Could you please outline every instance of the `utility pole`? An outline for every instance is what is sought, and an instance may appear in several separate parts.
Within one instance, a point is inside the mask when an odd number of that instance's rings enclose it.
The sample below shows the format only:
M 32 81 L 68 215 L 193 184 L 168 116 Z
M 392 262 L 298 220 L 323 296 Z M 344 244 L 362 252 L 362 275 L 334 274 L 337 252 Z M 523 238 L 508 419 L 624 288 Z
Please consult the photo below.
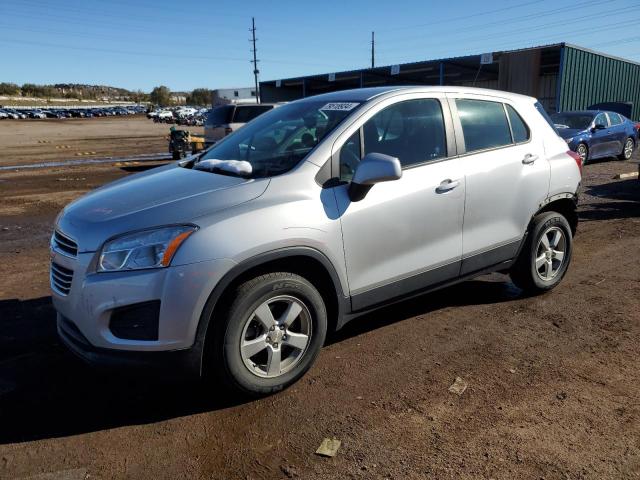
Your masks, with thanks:
M 375 33 L 373 30 L 371 33 L 371 68 L 373 69 L 375 66 Z
M 257 60 L 256 39 L 257 41 L 255 34 L 256 30 L 255 25 L 255 19 L 256 18 L 252 17 L 252 28 L 249 30 L 252 34 L 252 39 L 250 39 L 253 45 L 252 51 L 253 55 L 253 59 L 251 62 L 253 65 L 253 70 L 255 85 L 256 103 L 260 103 L 258 80 L 259 69 L 257 67 L 259 60 Z

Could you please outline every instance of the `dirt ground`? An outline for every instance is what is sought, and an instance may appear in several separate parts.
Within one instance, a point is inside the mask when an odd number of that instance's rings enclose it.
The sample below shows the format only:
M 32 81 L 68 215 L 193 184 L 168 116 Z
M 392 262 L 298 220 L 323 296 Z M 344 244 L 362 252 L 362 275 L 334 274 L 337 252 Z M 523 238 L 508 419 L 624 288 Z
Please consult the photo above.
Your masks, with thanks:
M 244 403 L 228 397 L 222 390 L 206 396 L 200 385 L 159 379 L 131 378 L 117 373 L 102 373 L 83 365 L 63 349 L 56 338 L 48 285 L 48 241 L 56 214 L 72 197 L 143 167 L 118 168 L 112 165 L 0 173 L 0 479 L 93 478 L 304 479 L 632 479 L 640 477 L 640 181 L 611 179 L 617 173 L 635 171 L 637 165 L 611 160 L 586 166 L 580 209 L 580 224 L 571 268 L 560 286 L 548 294 L 527 298 L 502 275 L 493 274 L 361 317 L 330 338 L 314 367 L 298 384 L 276 396 Z M 313 454 L 325 436 L 343 441 L 336 458 L 323 458 Z M 130 141 L 141 148 L 167 128 L 140 121 L 144 136 Z M 469 386 L 460 397 L 447 389 L 460 376 Z
M 0 124 L 0 165 L 19 165 L 59 160 L 76 160 L 84 158 L 95 158 L 109 156 L 122 156 L 146 153 L 166 153 L 168 144 L 167 136 L 171 125 L 151 121 L 143 115 L 88 118 L 25 120 L 3 120 Z M 202 134 L 203 127 L 178 127 Z

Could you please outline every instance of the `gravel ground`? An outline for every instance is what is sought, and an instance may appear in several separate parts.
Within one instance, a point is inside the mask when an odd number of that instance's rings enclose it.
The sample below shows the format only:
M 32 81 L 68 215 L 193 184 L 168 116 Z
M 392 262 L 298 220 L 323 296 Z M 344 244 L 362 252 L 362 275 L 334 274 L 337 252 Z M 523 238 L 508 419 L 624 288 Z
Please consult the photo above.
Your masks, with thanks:
M 3 120 L 0 124 L 0 165 L 21 165 L 48 161 L 131 155 L 143 153 L 152 153 L 167 152 L 170 125 L 154 122 L 141 115 L 90 118 L 26 120 Z M 202 134 L 204 127 L 178 127 Z
M 161 379 L 143 379 L 95 371 L 73 358 L 58 344 L 48 289 L 48 239 L 55 216 L 64 204 L 86 191 L 143 167 L 92 166 L 0 174 L 0 478 L 89 478 L 316 479 L 422 479 L 426 478 L 563 479 L 640 478 L 640 257 L 640 181 L 612 179 L 614 174 L 635 171 L 638 166 L 613 160 L 586 165 L 573 263 L 563 283 L 549 294 L 527 298 L 502 275 L 496 273 L 364 316 L 330 338 L 314 368 L 298 384 L 274 397 L 243 403 L 214 388 L 207 392 L 199 385 Z M 336 458 L 323 458 L 313 454 L 325 436 L 343 441 Z M 469 386 L 460 397 L 447 389 L 460 376 Z

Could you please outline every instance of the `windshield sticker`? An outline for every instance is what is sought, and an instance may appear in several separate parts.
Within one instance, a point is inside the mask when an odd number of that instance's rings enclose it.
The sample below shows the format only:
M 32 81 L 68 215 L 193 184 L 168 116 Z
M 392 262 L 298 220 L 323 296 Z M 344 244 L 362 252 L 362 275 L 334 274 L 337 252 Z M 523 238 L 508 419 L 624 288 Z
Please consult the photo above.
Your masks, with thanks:
M 359 105 L 359 103 L 347 102 L 333 102 L 325 105 L 324 107 L 320 108 L 320 110 L 329 111 L 349 111 L 353 109 Z

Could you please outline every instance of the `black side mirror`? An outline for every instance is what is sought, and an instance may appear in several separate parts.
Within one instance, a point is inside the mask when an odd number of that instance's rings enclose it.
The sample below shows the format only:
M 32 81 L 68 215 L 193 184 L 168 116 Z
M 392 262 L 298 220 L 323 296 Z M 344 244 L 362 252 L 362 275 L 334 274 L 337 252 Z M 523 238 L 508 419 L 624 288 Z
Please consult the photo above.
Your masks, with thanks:
M 593 128 L 592 127 L 592 131 L 600 130 L 604 130 L 606 127 L 602 124 L 595 124 Z

